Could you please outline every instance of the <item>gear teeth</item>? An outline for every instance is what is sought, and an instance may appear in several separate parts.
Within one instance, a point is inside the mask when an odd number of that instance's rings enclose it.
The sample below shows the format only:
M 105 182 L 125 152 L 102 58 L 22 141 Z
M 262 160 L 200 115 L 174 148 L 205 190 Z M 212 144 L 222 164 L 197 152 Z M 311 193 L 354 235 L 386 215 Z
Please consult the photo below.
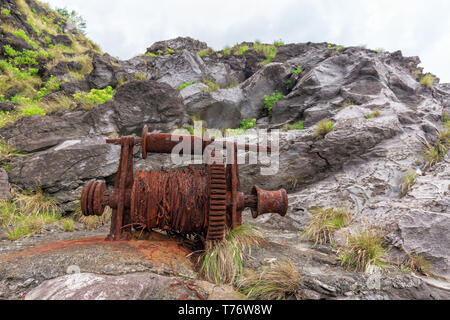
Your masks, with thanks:
M 214 164 L 210 166 L 210 186 L 209 190 L 210 194 L 210 208 L 208 218 L 208 226 L 207 241 L 220 241 L 224 239 L 226 227 L 226 195 L 227 191 L 226 174 L 226 165 Z

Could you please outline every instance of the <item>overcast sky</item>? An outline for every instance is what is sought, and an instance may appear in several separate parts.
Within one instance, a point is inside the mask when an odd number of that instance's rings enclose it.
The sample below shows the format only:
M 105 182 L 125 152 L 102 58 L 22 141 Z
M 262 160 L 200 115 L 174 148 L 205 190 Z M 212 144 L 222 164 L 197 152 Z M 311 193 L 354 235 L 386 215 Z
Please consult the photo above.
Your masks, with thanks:
M 420 57 L 426 72 L 432 72 L 441 78 L 441 82 L 450 82 L 450 1 L 446 0 L 280 0 L 273 1 L 253 0 L 206 0 L 64 0 L 46 0 L 53 7 L 65 7 L 76 10 L 86 19 L 89 38 L 99 44 L 103 51 L 123 59 L 127 59 L 142 53 L 154 42 L 182 36 L 189 36 L 206 42 L 216 50 L 244 41 L 258 40 L 271 43 L 275 40 L 282 39 L 285 43 L 306 42 L 328 42 L 346 46 L 363 45 L 373 49 L 383 49 L 391 51 L 402 50 L 404 55 Z

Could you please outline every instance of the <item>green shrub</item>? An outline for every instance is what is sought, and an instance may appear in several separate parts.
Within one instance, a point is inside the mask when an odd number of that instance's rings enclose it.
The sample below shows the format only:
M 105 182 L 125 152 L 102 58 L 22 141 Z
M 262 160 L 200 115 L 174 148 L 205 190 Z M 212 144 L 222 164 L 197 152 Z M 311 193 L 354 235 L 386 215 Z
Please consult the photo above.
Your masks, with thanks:
M 250 119 L 245 119 L 241 122 L 240 127 L 241 129 L 246 130 L 254 128 L 256 125 L 257 120 L 249 118 Z
M 10 45 L 7 45 L 3 46 L 3 47 L 5 55 L 11 57 L 15 57 L 21 54 L 21 53 L 12 48 Z
M 223 54 L 226 55 L 231 55 L 231 50 L 233 50 L 229 47 L 225 47 L 224 51 L 223 49 Z
M 301 74 L 303 71 L 302 66 L 298 66 L 297 68 L 291 71 L 291 74 Z
M 274 103 L 280 100 L 285 98 L 285 97 L 282 93 L 276 92 L 275 93 L 271 95 L 272 96 L 267 95 L 264 97 L 263 106 L 264 109 L 268 111 L 270 117 L 272 115 L 272 111 Z
M 86 34 L 86 22 L 82 16 L 75 11 L 73 9 L 70 13 L 66 8 L 56 8 L 56 11 L 62 16 L 67 19 L 71 21 L 73 25 L 77 28 L 78 31 L 84 35 Z
M 434 83 L 436 78 L 432 75 L 430 74 L 425 74 L 427 75 L 423 76 L 419 83 L 427 87 L 432 87 Z
M 321 139 L 325 138 L 326 135 L 334 129 L 334 126 L 332 122 L 326 119 L 327 120 L 323 120 L 318 123 L 315 130 L 315 137 L 319 139 Z
M 97 89 L 92 89 L 89 94 L 77 93 L 72 96 L 76 99 L 75 100 L 81 103 L 83 107 L 84 108 L 89 110 L 95 107 L 95 105 L 102 104 L 112 99 L 115 91 L 111 86 L 106 87 L 106 88 L 101 90 Z
M 3 9 L 1 10 L 3 11 L 1 11 L 3 15 L 7 15 L 7 16 L 11 15 L 10 10 L 9 10 L 5 8 Z

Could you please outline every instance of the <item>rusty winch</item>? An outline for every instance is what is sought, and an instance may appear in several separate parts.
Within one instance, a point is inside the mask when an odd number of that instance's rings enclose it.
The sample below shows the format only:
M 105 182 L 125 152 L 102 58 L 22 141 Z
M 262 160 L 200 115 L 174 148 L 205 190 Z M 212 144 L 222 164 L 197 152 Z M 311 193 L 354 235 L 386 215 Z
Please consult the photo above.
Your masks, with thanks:
M 261 151 L 261 146 L 239 145 L 234 142 L 216 142 L 212 139 L 205 139 L 195 136 L 187 136 L 158 133 L 149 133 L 147 125 L 143 130 L 142 137 L 124 137 L 117 139 L 107 139 L 107 143 L 121 145 L 120 162 L 113 189 L 107 190 L 106 182 L 94 180 L 87 182 L 83 189 L 81 199 L 82 213 L 86 216 L 102 216 L 107 205 L 112 208 L 112 220 L 110 233 L 107 240 L 130 240 L 131 230 L 156 229 L 171 231 L 184 235 L 198 235 L 209 241 L 219 241 L 224 239 L 227 229 L 232 229 L 242 225 L 242 213 L 245 208 L 250 208 L 254 218 L 267 213 L 277 213 L 284 217 L 288 209 L 288 199 L 286 190 L 267 191 L 255 186 L 250 196 L 240 192 L 240 184 L 237 160 L 238 149 Z M 133 147 L 141 144 L 142 156 L 145 160 L 148 153 L 170 153 L 182 140 L 192 144 L 191 155 L 196 155 L 195 145 L 200 145 L 202 154 L 210 146 L 215 143 L 224 143 L 228 146 L 232 144 L 232 156 L 234 161 L 213 161 L 201 167 L 188 167 L 166 171 L 138 171 L 133 174 Z

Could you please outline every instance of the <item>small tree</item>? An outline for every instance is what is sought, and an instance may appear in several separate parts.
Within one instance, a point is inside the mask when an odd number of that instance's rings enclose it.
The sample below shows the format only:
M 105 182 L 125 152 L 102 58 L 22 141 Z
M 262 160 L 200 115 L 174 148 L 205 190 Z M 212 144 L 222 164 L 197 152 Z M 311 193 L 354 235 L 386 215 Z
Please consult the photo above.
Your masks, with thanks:
M 74 24 L 78 31 L 84 35 L 86 34 L 86 22 L 83 17 L 74 10 L 73 9 L 70 13 L 67 8 L 56 8 L 56 11 L 62 16 L 67 19 Z

